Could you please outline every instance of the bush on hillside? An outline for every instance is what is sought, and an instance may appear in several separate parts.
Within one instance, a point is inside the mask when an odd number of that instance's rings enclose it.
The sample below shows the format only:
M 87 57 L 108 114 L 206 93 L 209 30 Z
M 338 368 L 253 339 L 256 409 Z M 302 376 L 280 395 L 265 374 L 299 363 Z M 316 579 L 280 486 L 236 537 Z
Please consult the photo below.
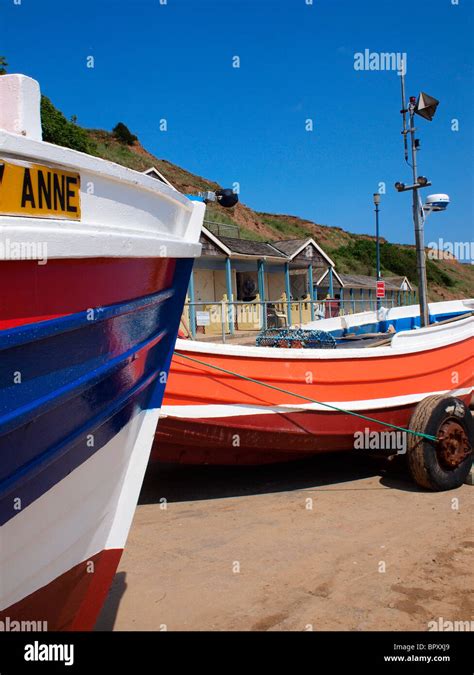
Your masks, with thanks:
M 336 261 L 336 266 L 342 270 L 349 270 L 355 273 L 370 275 L 375 275 L 376 269 L 376 244 L 374 240 L 358 239 L 348 244 L 331 251 L 331 257 Z M 380 244 L 381 269 L 390 275 L 399 276 L 407 276 L 411 283 L 417 285 L 417 273 L 416 252 L 414 248 L 407 248 L 386 242 Z M 438 267 L 435 261 L 426 260 L 427 276 L 428 283 L 449 287 L 453 287 L 456 283 L 448 274 Z
M 41 116 L 43 140 L 54 144 L 73 149 L 90 154 L 93 153 L 94 145 L 84 129 L 69 121 L 66 118 L 52 103 L 44 94 L 41 98 Z
M 113 134 L 117 140 L 128 145 L 133 145 L 138 139 L 137 135 L 132 134 L 126 125 L 120 122 L 113 128 Z

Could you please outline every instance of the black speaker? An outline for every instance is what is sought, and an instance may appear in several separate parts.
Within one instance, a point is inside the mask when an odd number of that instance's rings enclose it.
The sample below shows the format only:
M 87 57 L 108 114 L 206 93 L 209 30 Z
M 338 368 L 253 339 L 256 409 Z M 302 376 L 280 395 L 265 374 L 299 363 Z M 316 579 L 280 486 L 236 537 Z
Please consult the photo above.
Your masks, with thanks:
M 220 189 L 215 192 L 216 196 L 217 203 L 221 206 L 225 208 L 230 208 L 234 206 L 238 203 L 239 199 L 237 194 L 231 189 Z

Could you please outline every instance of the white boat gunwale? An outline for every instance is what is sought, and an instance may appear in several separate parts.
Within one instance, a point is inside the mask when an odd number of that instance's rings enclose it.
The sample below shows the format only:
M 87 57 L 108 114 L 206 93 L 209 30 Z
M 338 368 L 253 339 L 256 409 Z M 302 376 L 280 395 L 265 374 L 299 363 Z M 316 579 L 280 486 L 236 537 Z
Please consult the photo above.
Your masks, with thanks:
M 96 156 L 50 143 L 42 140 L 40 112 L 40 90 L 37 82 L 23 75 L 6 75 L 0 81 L 1 118 L 0 139 L 0 161 L 26 167 L 35 165 L 54 170 L 71 171 L 80 174 L 81 217 L 72 219 L 61 213 L 45 214 L 39 212 L 8 211 L 0 214 L 0 236 L 4 245 L 0 247 L 0 260 L 15 260 L 5 243 L 47 245 L 47 259 L 62 258 L 133 257 L 194 258 L 200 255 L 201 247 L 199 240 L 205 204 L 190 199 L 172 187 L 143 173 Z
M 389 357 L 428 351 L 468 339 L 474 335 L 474 315 L 451 323 L 439 324 L 433 324 L 427 327 L 401 331 L 392 338 L 390 345 L 376 347 L 352 348 L 343 350 L 331 349 L 299 349 L 211 343 L 178 338 L 176 345 L 176 351 L 199 353 L 210 356 L 230 356 L 261 359 L 304 360 L 345 360 Z M 459 301 L 466 306 L 465 311 L 473 310 L 465 302 Z M 315 322 L 311 325 L 316 327 L 319 322 Z M 347 315 L 354 319 L 355 315 Z M 427 334 L 431 340 L 426 340 Z
M 63 218 L 0 214 L 0 236 L 13 241 L 26 240 L 30 243 L 47 244 L 49 258 L 76 257 L 157 257 L 194 258 L 200 256 L 201 246 L 199 238 L 205 204 L 190 199 L 160 181 L 112 162 L 70 149 L 0 130 L 0 159 L 26 166 L 33 164 L 77 172 L 81 177 L 81 200 L 82 216 L 80 220 L 70 220 Z M 84 185 L 92 181 L 96 187 L 91 195 L 84 191 Z M 9 259 L 4 249 L 0 247 L 0 259 Z M 174 227 L 170 228 L 163 225 L 170 217 Z M 147 196 L 146 209 L 142 206 L 144 192 Z M 106 204 L 110 205 L 109 211 L 104 213 Z

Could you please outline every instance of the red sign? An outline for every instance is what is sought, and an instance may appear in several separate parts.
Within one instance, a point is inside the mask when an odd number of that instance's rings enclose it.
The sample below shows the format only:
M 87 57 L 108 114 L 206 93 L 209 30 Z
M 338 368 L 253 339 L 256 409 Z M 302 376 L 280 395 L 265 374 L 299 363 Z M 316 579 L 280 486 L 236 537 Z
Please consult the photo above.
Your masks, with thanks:
M 385 298 L 385 282 L 383 281 L 377 281 L 376 286 L 376 297 L 379 298 Z

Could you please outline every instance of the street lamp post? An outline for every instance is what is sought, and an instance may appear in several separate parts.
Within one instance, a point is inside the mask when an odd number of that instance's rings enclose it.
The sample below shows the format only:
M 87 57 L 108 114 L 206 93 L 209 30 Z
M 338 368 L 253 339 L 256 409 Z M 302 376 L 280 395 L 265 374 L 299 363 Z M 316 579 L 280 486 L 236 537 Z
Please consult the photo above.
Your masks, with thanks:
M 373 193 L 373 199 L 375 207 L 376 221 L 376 281 L 378 282 L 381 280 L 380 263 L 380 251 L 379 228 L 379 207 L 381 199 L 380 193 Z M 377 310 L 380 310 L 381 306 L 381 298 L 378 297 L 378 284 L 376 286 L 377 290 L 376 292 L 377 298 Z

